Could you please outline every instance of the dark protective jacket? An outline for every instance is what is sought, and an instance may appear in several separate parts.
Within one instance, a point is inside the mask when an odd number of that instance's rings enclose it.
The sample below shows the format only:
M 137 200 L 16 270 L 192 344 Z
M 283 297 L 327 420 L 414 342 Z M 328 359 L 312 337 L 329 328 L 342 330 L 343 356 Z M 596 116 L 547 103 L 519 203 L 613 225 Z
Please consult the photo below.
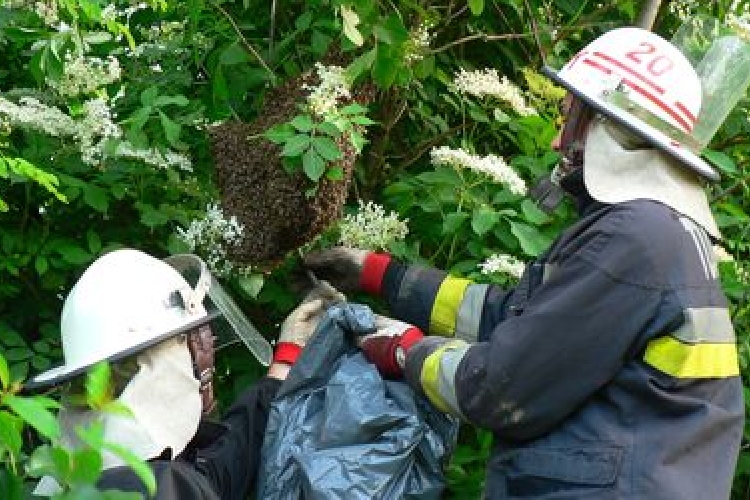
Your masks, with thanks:
M 734 333 L 719 280 L 712 246 L 706 233 L 689 219 L 654 201 L 637 200 L 613 205 L 589 203 L 578 222 L 561 235 L 542 257 L 529 264 L 517 288 L 509 291 L 452 277 L 441 271 L 400 264 L 392 259 L 385 269 L 380 290 L 396 316 L 440 337 L 427 337 L 408 352 L 405 369 L 410 385 L 423 391 L 440 408 L 495 433 L 494 451 L 488 466 L 486 490 L 487 498 L 700 500 L 728 498 L 743 428 L 743 403 Z
M 271 378 L 263 378 L 243 393 L 227 412 L 219 424 L 202 425 L 196 437 L 176 460 L 153 460 L 148 463 L 154 472 L 157 484 L 156 500 L 245 500 L 254 489 L 270 404 L 282 382 Z M 97 486 L 101 490 L 113 489 L 147 494 L 143 484 L 129 467 L 116 467 L 105 471 Z

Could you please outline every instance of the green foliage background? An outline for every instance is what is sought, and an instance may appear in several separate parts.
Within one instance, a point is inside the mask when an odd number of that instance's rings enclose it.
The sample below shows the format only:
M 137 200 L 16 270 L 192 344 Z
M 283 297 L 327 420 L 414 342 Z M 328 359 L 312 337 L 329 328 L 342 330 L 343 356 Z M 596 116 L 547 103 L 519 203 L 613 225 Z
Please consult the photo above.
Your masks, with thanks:
M 391 250 L 407 260 L 426 262 L 477 279 L 489 279 L 479 274 L 476 265 L 493 253 L 507 253 L 526 261 L 539 253 L 574 216 L 570 205 L 551 217 L 542 213 L 527 199 L 464 172 L 430 165 L 429 150 L 439 146 L 460 147 L 475 154 L 502 156 L 530 184 L 558 160 L 548 148 L 558 120 L 556 97 L 544 92 L 528 69 L 538 70 L 545 63 L 557 68 L 577 49 L 607 29 L 633 23 L 644 4 L 635 0 L 604 2 L 576 0 L 399 0 L 395 1 L 291 0 L 152 0 L 140 6 L 122 1 L 113 3 L 119 10 L 136 7 L 128 16 L 109 17 L 106 3 L 94 0 L 41 2 L 56 6 L 59 19 L 49 24 L 35 12 L 35 2 L 3 1 L 0 8 L 0 97 L 15 102 L 30 96 L 79 120 L 86 100 L 107 96 L 124 135 L 103 147 L 111 153 L 123 139 L 142 150 L 182 153 L 192 158 L 192 169 L 160 168 L 136 159 L 112 156 L 91 164 L 83 163 L 76 137 L 58 137 L 26 127 L 0 127 L 0 350 L 10 366 L 0 373 L 4 392 L 0 401 L 0 458 L 6 465 L 0 480 L 0 498 L 15 498 L 33 471 L 28 458 L 36 445 L 56 438 L 38 424 L 54 411 L 54 400 L 44 399 L 18 407 L 16 382 L 61 360 L 58 320 L 64 295 L 90 261 L 109 249 L 127 245 L 161 255 L 185 249 L 175 235 L 217 198 L 206 125 L 231 118 L 253 121 L 265 96 L 283 81 L 309 70 L 333 47 L 340 47 L 350 64 L 347 71 L 358 84 L 374 84 L 377 92 L 367 115 L 378 124 L 370 128 L 357 167 L 350 205 L 358 198 L 375 200 L 410 220 L 410 236 Z M 722 182 L 710 188 L 714 209 L 734 261 L 721 266 L 739 338 L 744 381 L 750 385 L 748 361 L 748 184 L 745 171 L 750 151 L 747 99 L 743 99 L 711 145 L 710 158 L 724 174 Z M 228 285 L 263 332 L 272 340 L 279 322 L 298 300 L 287 281 L 295 262 L 291 258 L 272 273 L 225 277 Z M 521 116 L 505 103 L 464 97 L 451 90 L 452 77 L 461 69 L 494 68 L 526 90 L 537 115 Z M 489 445 L 488 433 L 465 427 L 448 474 L 455 498 L 479 497 Z M 66 53 L 117 59 L 123 72 L 120 80 L 75 96 L 61 95 L 52 84 L 65 74 Z M 729 12 L 743 13 L 747 2 L 723 0 L 708 2 L 665 2 L 657 18 L 656 31 L 669 34 L 680 24 L 679 11 L 697 11 L 722 18 Z M 220 396 L 225 403 L 261 373 L 261 368 L 240 351 L 221 353 Z M 735 498 L 750 498 L 750 455 L 744 446 L 735 478 Z M 428 47 L 415 45 L 414 32 L 422 25 L 433 35 Z

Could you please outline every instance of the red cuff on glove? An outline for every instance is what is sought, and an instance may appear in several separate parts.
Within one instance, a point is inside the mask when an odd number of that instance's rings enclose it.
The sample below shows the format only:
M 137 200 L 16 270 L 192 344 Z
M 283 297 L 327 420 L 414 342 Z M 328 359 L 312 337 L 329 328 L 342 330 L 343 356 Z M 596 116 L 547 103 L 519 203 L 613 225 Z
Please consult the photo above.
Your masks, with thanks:
M 360 288 L 364 291 L 379 296 L 382 285 L 382 281 L 387 268 L 391 260 L 390 254 L 375 253 L 371 251 L 365 258 L 360 279 Z
M 404 358 L 412 346 L 421 340 L 424 336 L 420 329 L 413 326 L 400 335 L 388 336 L 382 336 L 374 335 L 364 338 L 361 348 L 366 358 L 377 367 L 379 372 L 386 378 L 396 379 L 403 377 L 403 370 L 397 359 L 397 352 L 399 348 L 403 351 Z
M 273 358 L 273 362 L 282 363 L 293 365 L 302 352 L 302 347 L 296 344 L 289 342 L 281 342 L 276 345 L 276 347 Z

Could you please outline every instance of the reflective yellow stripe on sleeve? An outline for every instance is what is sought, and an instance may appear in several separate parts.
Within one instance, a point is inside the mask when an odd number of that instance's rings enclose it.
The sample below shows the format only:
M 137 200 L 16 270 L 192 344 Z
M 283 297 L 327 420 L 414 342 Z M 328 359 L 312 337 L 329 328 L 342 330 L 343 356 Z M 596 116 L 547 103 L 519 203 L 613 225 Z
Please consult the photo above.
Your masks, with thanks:
M 662 372 L 678 378 L 721 378 L 739 375 L 739 369 L 737 349 L 734 343 L 685 343 L 672 337 L 663 337 L 649 342 L 644 357 L 645 362 Z
M 431 402 L 441 411 L 461 417 L 461 413 L 458 405 L 454 382 L 456 371 L 461 360 L 470 346 L 464 342 L 457 339 L 446 343 L 435 350 L 424 360 L 420 375 L 420 382 L 423 390 Z
M 456 327 L 456 320 L 461 303 L 466 289 L 472 282 L 466 279 L 447 276 L 441 284 L 431 311 L 430 324 L 430 334 L 445 336 L 450 336 L 454 335 Z

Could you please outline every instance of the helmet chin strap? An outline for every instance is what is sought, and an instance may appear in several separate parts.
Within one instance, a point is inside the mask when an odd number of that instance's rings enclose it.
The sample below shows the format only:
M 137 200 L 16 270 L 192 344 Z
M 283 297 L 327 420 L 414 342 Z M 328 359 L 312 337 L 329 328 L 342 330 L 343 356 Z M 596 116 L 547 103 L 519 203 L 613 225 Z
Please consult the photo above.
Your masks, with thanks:
M 553 212 L 559 205 L 563 198 L 565 192 L 561 185 L 561 180 L 583 167 L 586 138 L 591 121 L 595 114 L 594 110 L 580 99 L 573 97 L 566 113 L 566 118 L 560 138 L 560 148 L 562 156 L 560 161 L 548 176 L 543 177 L 530 192 L 530 196 L 534 199 L 540 208 L 548 213 Z

